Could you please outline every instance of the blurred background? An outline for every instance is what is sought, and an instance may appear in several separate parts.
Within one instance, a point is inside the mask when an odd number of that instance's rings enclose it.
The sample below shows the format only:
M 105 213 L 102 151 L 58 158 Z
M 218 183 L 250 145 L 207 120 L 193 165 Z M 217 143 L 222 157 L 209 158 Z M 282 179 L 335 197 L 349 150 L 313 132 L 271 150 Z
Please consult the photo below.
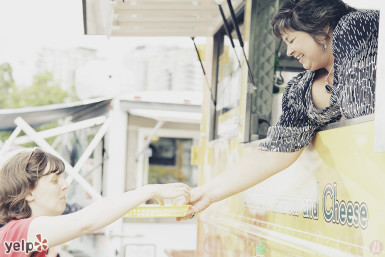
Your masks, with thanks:
M 166 37 L 162 38 L 140 37 L 108 37 L 104 35 L 84 35 L 82 2 L 77 0 L 62 1 L 58 0 L 15 1 L 3 0 L 0 4 L 0 65 L 1 95 L 0 106 L 8 108 L 64 102 L 105 96 L 112 97 L 135 91 L 164 90 L 184 90 L 200 92 L 202 85 L 201 81 L 202 73 L 191 38 L 185 37 Z M 54 89 L 56 93 L 52 98 L 38 99 L 32 99 L 37 91 Z M 12 94 L 5 97 L 4 91 L 8 87 L 12 87 Z M 203 42 L 204 38 L 196 40 Z
M 0 149 L 16 127 L 13 120 L 16 116 L 21 116 L 38 132 L 62 127 L 66 133 L 49 137 L 43 137 L 70 165 L 75 166 L 86 150 L 91 153 L 82 163 L 80 173 L 99 195 L 107 195 L 134 189 L 148 183 L 168 183 L 181 181 L 196 187 L 198 176 L 196 168 L 190 164 L 192 146 L 199 139 L 200 109 L 203 75 L 192 40 L 188 37 L 109 37 L 105 35 L 85 35 L 82 0 L 23 0 L 19 1 L 1 0 L 0 8 Z M 102 251 L 116 248 L 109 243 L 122 239 L 123 245 L 116 247 L 118 256 L 167 256 L 164 249 L 194 249 L 196 245 L 196 220 L 178 224 L 173 219 L 133 219 L 122 221 L 115 226 L 81 238 L 59 247 L 60 256 L 108 256 Z M 96 199 L 78 183 L 74 183 L 68 193 L 67 213 L 77 211 Z M 23 130 L 19 135 L 27 140 L 8 147 L 1 153 L 0 164 L 10 154 L 16 151 L 37 146 L 36 138 L 31 139 Z M 121 126 L 120 132 L 113 129 L 99 131 L 106 119 L 111 118 L 112 99 L 117 97 L 122 100 L 114 105 L 127 105 L 120 108 L 123 119 L 114 119 L 112 128 Z M 69 133 L 65 127 L 78 121 L 89 122 L 90 126 Z M 181 112 L 180 103 L 195 109 L 187 114 Z M 110 171 L 119 171 L 127 177 L 114 179 Z M 204 46 L 204 37 L 195 39 L 199 47 Z M 148 102 L 161 104 L 156 107 L 145 107 Z M 123 158 L 116 161 L 120 154 L 114 154 L 114 149 L 123 153 Z M 131 107 L 133 101 L 140 101 L 144 105 Z M 155 132 L 154 127 L 161 121 L 163 127 Z M 87 148 L 94 138 L 98 138 L 93 147 Z M 119 144 L 123 139 L 130 143 Z M 166 230 L 170 240 L 164 237 Z

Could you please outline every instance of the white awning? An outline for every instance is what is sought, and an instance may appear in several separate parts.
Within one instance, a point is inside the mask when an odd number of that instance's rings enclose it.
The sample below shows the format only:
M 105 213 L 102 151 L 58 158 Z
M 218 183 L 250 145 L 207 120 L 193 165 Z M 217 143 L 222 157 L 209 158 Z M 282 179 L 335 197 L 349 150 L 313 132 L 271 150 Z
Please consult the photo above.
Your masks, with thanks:
M 44 106 L 33 107 L 13 109 L 0 109 L 0 131 L 10 131 L 16 129 L 15 118 L 20 117 L 33 127 L 38 126 L 69 117 L 71 121 L 75 122 L 100 116 L 106 113 L 109 109 L 112 99 L 107 99 L 97 99 L 65 104 L 56 104 Z M 185 98 L 181 97 L 179 102 L 172 98 L 169 102 L 165 101 L 155 101 L 145 94 L 137 94 L 143 96 L 143 100 L 134 100 L 129 97 L 126 100 L 123 96 L 120 100 L 121 108 L 132 115 L 140 116 L 150 118 L 157 120 L 187 123 L 200 123 L 201 119 L 201 106 L 198 99 L 192 98 L 188 98 L 190 102 L 183 102 Z M 162 96 L 162 93 L 158 92 L 158 96 Z M 171 92 L 167 94 L 173 95 Z
M 15 118 L 20 117 L 33 127 L 45 124 L 64 118 L 70 117 L 72 121 L 78 121 L 103 115 L 108 109 L 111 99 L 107 99 L 97 99 L 65 104 L 56 104 L 44 106 L 10 109 L 0 109 L 0 131 L 8 130 L 12 130 L 16 129 Z
M 85 34 L 90 35 L 125 36 L 186 36 L 190 37 L 203 36 L 211 36 L 221 27 L 223 23 L 217 3 L 213 0 L 118 0 L 114 1 L 106 0 L 83 0 L 83 14 Z M 232 6 L 236 11 L 245 2 L 241 0 L 231 0 Z M 227 1 L 223 1 L 222 7 L 227 17 L 231 16 L 227 5 Z

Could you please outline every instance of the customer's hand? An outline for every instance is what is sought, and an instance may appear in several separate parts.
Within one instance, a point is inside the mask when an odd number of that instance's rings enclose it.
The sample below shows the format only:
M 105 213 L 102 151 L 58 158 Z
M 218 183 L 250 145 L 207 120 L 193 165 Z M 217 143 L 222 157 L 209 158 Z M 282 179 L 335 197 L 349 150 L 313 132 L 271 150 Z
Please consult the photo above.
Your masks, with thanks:
M 191 206 L 186 216 L 184 217 L 177 218 L 178 221 L 192 218 L 198 213 L 206 209 L 212 202 L 209 197 L 207 193 L 204 191 L 204 187 L 200 186 L 191 190 L 191 198 L 189 203 Z
M 163 199 L 175 199 L 179 197 L 184 197 L 186 203 L 190 202 L 190 196 L 191 196 L 190 192 L 191 188 L 187 185 L 183 183 L 171 183 L 169 184 L 151 184 L 144 186 L 144 190 L 148 190 L 151 192 L 152 198 L 156 199 L 160 205 L 164 205 L 164 203 Z

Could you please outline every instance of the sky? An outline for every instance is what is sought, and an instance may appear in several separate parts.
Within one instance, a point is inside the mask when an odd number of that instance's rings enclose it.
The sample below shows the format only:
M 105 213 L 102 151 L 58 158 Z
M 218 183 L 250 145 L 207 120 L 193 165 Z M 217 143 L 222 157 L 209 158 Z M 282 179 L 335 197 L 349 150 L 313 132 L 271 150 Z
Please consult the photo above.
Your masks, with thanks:
M 0 59 L 5 60 L 17 57 L 27 57 L 31 55 L 35 49 L 45 45 L 56 45 L 59 47 L 72 44 L 76 44 L 86 39 L 82 35 L 82 24 L 81 1 L 75 0 L 67 0 L 63 1 L 53 0 L 36 0 L 32 1 L 24 0 L 17 1 L 7 0 L 0 0 Z M 91 41 L 86 43 L 92 43 Z
M 82 14 L 82 1 L 76 0 L 21 0 L 17 1 L 7 0 L 0 0 L 0 63 L 10 62 L 14 69 L 15 80 L 20 83 L 28 83 L 34 72 L 34 65 L 38 51 L 44 47 L 66 48 L 76 46 L 85 46 L 93 48 L 100 48 L 106 43 L 106 39 L 102 36 L 94 37 L 87 37 L 83 35 Z
M 109 48 L 109 45 L 119 44 L 122 45 L 136 45 L 142 43 L 159 43 L 159 40 L 155 40 L 151 38 L 111 38 L 109 39 L 105 36 L 84 36 L 83 31 L 82 0 L 20 0 L 16 1 L 12 0 L 0 0 L 0 43 L 2 47 L 0 50 L 1 58 L 8 56 L 6 49 L 18 47 L 19 54 L 24 55 L 27 50 L 46 45 L 54 45 L 58 47 L 78 46 L 80 45 L 98 48 Z M 180 38 L 177 43 L 189 42 L 187 38 Z M 167 44 L 167 38 L 162 41 Z
M 14 69 L 15 80 L 23 85 L 29 83 L 34 73 L 34 66 L 37 54 L 43 47 L 67 49 L 73 47 L 86 47 L 98 50 L 98 55 L 102 58 L 112 58 L 122 54 L 122 51 L 128 52 L 139 45 L 177 45 L 180 47 L 193 47 L 190 38 L 152 38 L 114 37 L 108 38 L 104 35 L 96 36 L 84 35 L 83 27 L 82 6 L 82 0 L 0 0 L 0 64 L 6 62 L 10 62 Z

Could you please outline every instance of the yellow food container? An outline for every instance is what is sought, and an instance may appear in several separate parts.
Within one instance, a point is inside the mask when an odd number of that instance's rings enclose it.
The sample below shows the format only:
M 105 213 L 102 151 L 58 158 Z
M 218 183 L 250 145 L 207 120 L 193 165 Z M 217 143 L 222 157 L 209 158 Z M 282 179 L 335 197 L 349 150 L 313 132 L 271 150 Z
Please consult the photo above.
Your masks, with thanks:
M 149 205 L 145 205 L 139 206 L 133 209 L 122 217 L 127 218 L 155 218 L 160 217 L 158 218 L 165 217 L 183 217 L 187 215 L 188 210 L 190 207 L 190 205 L 163 205 L 165 206 L 157 205 L 153 205 L 147 204 Z

